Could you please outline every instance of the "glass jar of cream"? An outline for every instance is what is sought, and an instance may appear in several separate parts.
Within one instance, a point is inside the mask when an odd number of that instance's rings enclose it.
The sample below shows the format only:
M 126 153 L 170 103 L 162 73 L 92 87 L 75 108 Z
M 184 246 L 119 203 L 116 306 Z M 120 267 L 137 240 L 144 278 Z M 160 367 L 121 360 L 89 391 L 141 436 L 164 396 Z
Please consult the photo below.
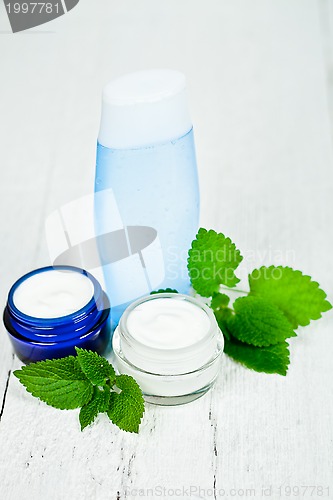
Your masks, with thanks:
M 110 332 L 108 318 L 110 309 L 109 300 L 96 279 L 89 273 L 81 269 L 70 266 L 54 266 L 38 269 L 27 274 L 18 280 L 9 291 L 7 304 L 4 313 L 3 320 L 16 354 L 24 363 L 75 355 L 75 346 L 102 353 L 107 346 L 110 336 Z
M 125 311 L 113 336 L 113 354 L 115 364 L 119 372 L 133 376 L 140 386 L 147 402 L 163 405 L 174 405 L 186 403 L 196 399 L 207 392 L 214 382 L 219 372 L 224 343 L 222 334 L 218 326 L 214 315 L 209 307 L 195 299 L 186 295 L 171 293 L 159 293 L 142 298 L 130 305 Z

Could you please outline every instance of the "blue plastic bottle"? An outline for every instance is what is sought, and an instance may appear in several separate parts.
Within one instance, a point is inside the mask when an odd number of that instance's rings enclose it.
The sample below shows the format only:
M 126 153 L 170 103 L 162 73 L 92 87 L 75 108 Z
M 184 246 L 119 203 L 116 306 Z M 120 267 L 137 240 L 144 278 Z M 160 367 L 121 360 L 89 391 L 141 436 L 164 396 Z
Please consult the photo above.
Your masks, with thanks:
M 184 76 L 179 72 L 167 70 L 153 70 L 130 74 L 109 83 L 104 89 L 101 125 L 98 142 L 95 187 L 95 192 L 105 191 L 103 195 L 95 198 L 95 224 L 96 234 L 105 235 L 97 239 L 106 288 L 111 304 L 111 314 L 113 326 L 117 324 L 122 313 L 130 302 L 157 289 L 173 288 L 184 294 L 189 291 L 189 280 L 187 270 L 187 253 L 198 229 L 199 209 L 199 192 L 192 124 L 188 114 Z

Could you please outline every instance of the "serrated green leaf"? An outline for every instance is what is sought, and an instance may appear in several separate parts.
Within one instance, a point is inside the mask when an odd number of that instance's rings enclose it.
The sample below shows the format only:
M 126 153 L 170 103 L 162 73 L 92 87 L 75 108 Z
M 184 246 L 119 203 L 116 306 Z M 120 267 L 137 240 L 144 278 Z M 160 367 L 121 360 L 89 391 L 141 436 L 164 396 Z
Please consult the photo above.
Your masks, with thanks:
M 190 251 L 189 249 L 188 268 L 189 274 L 193 288 L 196 292 L 205 297 L 211 297 L 215 293 L 219 292 L 219 288 L 221 284 L 225 285 L 229 287 L 233 287 L 240 281 L 236 276 L 234 272 L 242 260 L 242 256 L 230 239 L 225 237 L 222 233 L 218 233 L 213 230 L 208 230 L 201 228 L 192 244 Z
M 114 392 L 110 393 L 110 400 L 108 414 L 111 421 L 120 428 L 126 431 L 131 432 L 138 433 L 139 427 L 144 411 L 144 402 L 141 389 L 133 378 L 127 375 L 119 375 L 116 379 L 116 387 L 122 391 L 120 393 Z
M 226 339 L 225 341 L 224 352 L 235 360 L 249 368 L 258 372 L 275 373 L 286 376 L 289 364 L 289 351 L 287 342 L 283 342 L 267 347 L 257 347 L 242 343 L 232 338 L 230 340 Z
M 93 387 L 81 369 L 77 358 L 73 356 L 64 358 L 37 362 L 23 367 L 19 370 L 15 370 L 14 374 L 31 394 L 40 399 L 49 405 L 59 409 L 74 409 L 83 406 L 89 402 L 93 393 Z
M 100 390 L 98 387 L 94 387 L 94 391 L 92 399 L 85 405 L 81 408 L 79 416 L 80 425 L 82 430 L 93 422 L 99 413 L 102 413 L 108 410 L 109 405 L 110 397 L 110 391 L 108 387 L 104 390 Z
M 315 320 L 321 318 L 321 313 L 327 311 L 332 308 L 331 304 L 326 300 L 326 293 L 320 288 L 318 283 L 312 280 L 310 276 L 303 275 L 301 271 L 295 270 L 289 267 L 275 266 L 266 267 L 264 266 L 258 270 L 254 270 L 249 276 L 250 294 L 262 297 L 279 308 L 286 316 L 294 328 L 308 325 L 311 320 Z
M 95 352 L 83 349 L 76 347 L 76 350 L 80 367 L 92 384 L 102 386 L 106 385 L 106 384 L 109 379 L 112 386 L 116 378 L 116 375 L 113 367 L 108 362 L 105 358 L 100 356 Z
M 228 319 L 227 326 L 232 335 L 239 340 L 248 344 L 259 347 L 265 347 L 282 342 L 288 338 L 295 336 L 292 326 L 282 311 L 275 306 L 260 297 L 252 296 L 245 296 L 237 299 L 233 305 L 235 314 Z
M 210 306 L 214 311 L 216 311 L 220 309 L 227 308 L 229 304 L 230 300 L 230 298 L 225 294 L 219 293 L 215 293 L 212 298 Z
M 177 290 L 169 288 L 165 288 L 167 289 L 160 289 L 156 291 L 153 291 L 149 294 L 152 295 L 162 293 L 180 293 Z

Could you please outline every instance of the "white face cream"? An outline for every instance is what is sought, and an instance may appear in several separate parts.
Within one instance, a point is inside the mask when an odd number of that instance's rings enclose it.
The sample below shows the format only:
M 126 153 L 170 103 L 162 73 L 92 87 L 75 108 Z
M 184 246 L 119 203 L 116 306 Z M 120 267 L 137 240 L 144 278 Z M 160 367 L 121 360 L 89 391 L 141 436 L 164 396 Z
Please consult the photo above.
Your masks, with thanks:
M 94 286 L 91 280 L 85 275 L 78 272 L 66 270 L 56 270 L 47 268 L 47 270 L 32 275 L 21 283 L 14 292 L 13 301 L 16 308 L 26 315 L 42 319 L 63 317 L 73 313 L 84 307 L 91 299 L 94 293 Z
M 122 373 L 127 373 L 136 379 L 148 401 L 160 404 L 179 404 L 193 400 L 206 392 L 213 383 L 219 371 L 220 358 L 223 348 L 223 338 L 213 313 L 207 306 L 189 296 L 178 294 L 162 293 L 143 298 L 128 307 L 123 316 L 113 338 L 113 345 L 115 360 L 118 370 Z
M 210 319 L 205 311 L 189 301 L 181 300 L 172 300 L 164 298 L 159 298 L 141 303 L 130 312 L 127 319 L 127 328 L 129 332 L 135 339 L 148 347 L 160 349 L 178 349 L 191 346 L 201 340 L 208 332 L 210 328 Z

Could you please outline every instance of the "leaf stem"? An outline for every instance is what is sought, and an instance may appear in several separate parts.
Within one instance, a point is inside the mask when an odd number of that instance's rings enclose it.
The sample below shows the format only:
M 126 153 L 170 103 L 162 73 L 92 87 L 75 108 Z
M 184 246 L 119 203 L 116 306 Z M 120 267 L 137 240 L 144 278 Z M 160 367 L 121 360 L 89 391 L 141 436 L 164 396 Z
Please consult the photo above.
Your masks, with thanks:
M 249 292 L 250 291 L 246 291 L 238 288 L 230 288 L 226 286 L 222 285 L 220 285 L 220 289 L 221 288 L 224 290 L 235 292 L 242 293 L 247 295 Z

